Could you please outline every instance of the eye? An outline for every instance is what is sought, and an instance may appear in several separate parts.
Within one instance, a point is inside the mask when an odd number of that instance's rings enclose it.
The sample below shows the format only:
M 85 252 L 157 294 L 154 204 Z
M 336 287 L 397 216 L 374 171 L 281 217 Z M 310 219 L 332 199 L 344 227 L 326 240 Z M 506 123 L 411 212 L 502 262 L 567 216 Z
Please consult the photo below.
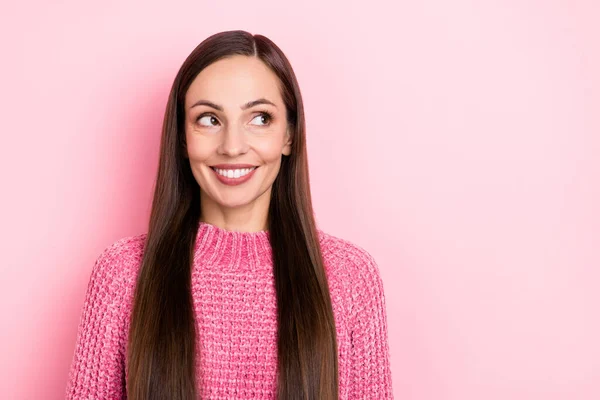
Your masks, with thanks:
M 259 124 L 259 125 L 266 126 L 270 123 L 272 119 L 272 115 L 269 112 L 263 111 L 254 118 L 253 117 L 253 121 L 257 119 L 257 118 L 261 118 L 258 120 L 262 122 L 264 123 Z M 262 119 L 266 119 L 266 121 L 265 123 Z
M 208 114 L 204 113 L 206 114 L 202 114 L 197 118 L 197 122 L 201 122 L 199 121 L 204 120 L 207 122 L 205 124 L 201 123 L 200 124 L 200 125 L 205 126 L 214 126 L 213 123 L 214 122 L 218 122 L 217 118 L 212 114 Z

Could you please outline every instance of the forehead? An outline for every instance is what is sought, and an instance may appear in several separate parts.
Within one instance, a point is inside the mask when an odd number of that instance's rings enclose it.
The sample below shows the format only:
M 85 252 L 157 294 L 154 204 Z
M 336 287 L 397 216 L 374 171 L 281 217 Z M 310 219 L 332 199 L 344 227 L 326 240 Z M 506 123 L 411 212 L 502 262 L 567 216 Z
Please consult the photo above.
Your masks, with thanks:
M 209 100 L 222 105 L 227 109 L 233 107 L 237 108 L 248 101 L 264 98 L 272 101 L 279 106 L 283 106 L 279 85 L 279 79 L 271 69 L 258 58 L 239 55 L 235 55 L 215 62 L 203 69 L 194 79 L 187 92 L 185 98 L 186 111 L 197 99 Z

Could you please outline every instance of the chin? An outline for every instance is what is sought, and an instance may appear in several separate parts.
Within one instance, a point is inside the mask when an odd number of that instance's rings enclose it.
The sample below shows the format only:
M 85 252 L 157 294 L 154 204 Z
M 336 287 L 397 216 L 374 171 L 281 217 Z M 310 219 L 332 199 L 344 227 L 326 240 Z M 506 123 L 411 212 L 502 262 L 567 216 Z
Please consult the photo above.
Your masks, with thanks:
M 253 202 L 257 199 L 250 196 L 248 192 L 242 193 L 231 193 L 219 192 L 214 196 L 210 196 L 213 201 L 222 206 L 229 207 L 235 207 L 245 205 Z

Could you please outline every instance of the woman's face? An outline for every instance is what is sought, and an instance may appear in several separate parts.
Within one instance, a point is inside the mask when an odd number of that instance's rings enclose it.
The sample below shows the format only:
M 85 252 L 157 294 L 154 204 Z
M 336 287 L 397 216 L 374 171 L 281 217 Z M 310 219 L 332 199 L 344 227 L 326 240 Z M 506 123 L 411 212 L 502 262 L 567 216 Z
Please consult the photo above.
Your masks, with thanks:
M 188 156 L 193 174 L 200 187 L 202 210 L 246 206 L 252 208 L 257 200 L 267 208 L 273 183 L 280 169 L 282 155 L 289 155 L 291 151 L 290 133 L 288 129 L 286 110 L 280 93 L 278 77 L 261 61 L 254 57 L 236 55 L 215 62 L 204 69 L 196 77 L 185 95 L 185 131 Z M 249 173 L 247 168 L 237 168 L 231 164 L 244 164 L 258 168 Z M 227 175 L 221 178 L 218 174 Z

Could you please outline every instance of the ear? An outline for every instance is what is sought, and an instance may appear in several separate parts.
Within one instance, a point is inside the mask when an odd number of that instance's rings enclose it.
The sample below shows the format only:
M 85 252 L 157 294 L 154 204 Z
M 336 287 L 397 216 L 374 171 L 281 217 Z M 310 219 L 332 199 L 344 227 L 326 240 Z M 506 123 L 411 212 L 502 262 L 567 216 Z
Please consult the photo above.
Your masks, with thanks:
M 285 134 L 286 142 L 282 150 L 282 154 L 288 156 L 291 154 L 292 136 L 291 138 L 290 129 L 289 127 L 286 131 L 286 136 Z

